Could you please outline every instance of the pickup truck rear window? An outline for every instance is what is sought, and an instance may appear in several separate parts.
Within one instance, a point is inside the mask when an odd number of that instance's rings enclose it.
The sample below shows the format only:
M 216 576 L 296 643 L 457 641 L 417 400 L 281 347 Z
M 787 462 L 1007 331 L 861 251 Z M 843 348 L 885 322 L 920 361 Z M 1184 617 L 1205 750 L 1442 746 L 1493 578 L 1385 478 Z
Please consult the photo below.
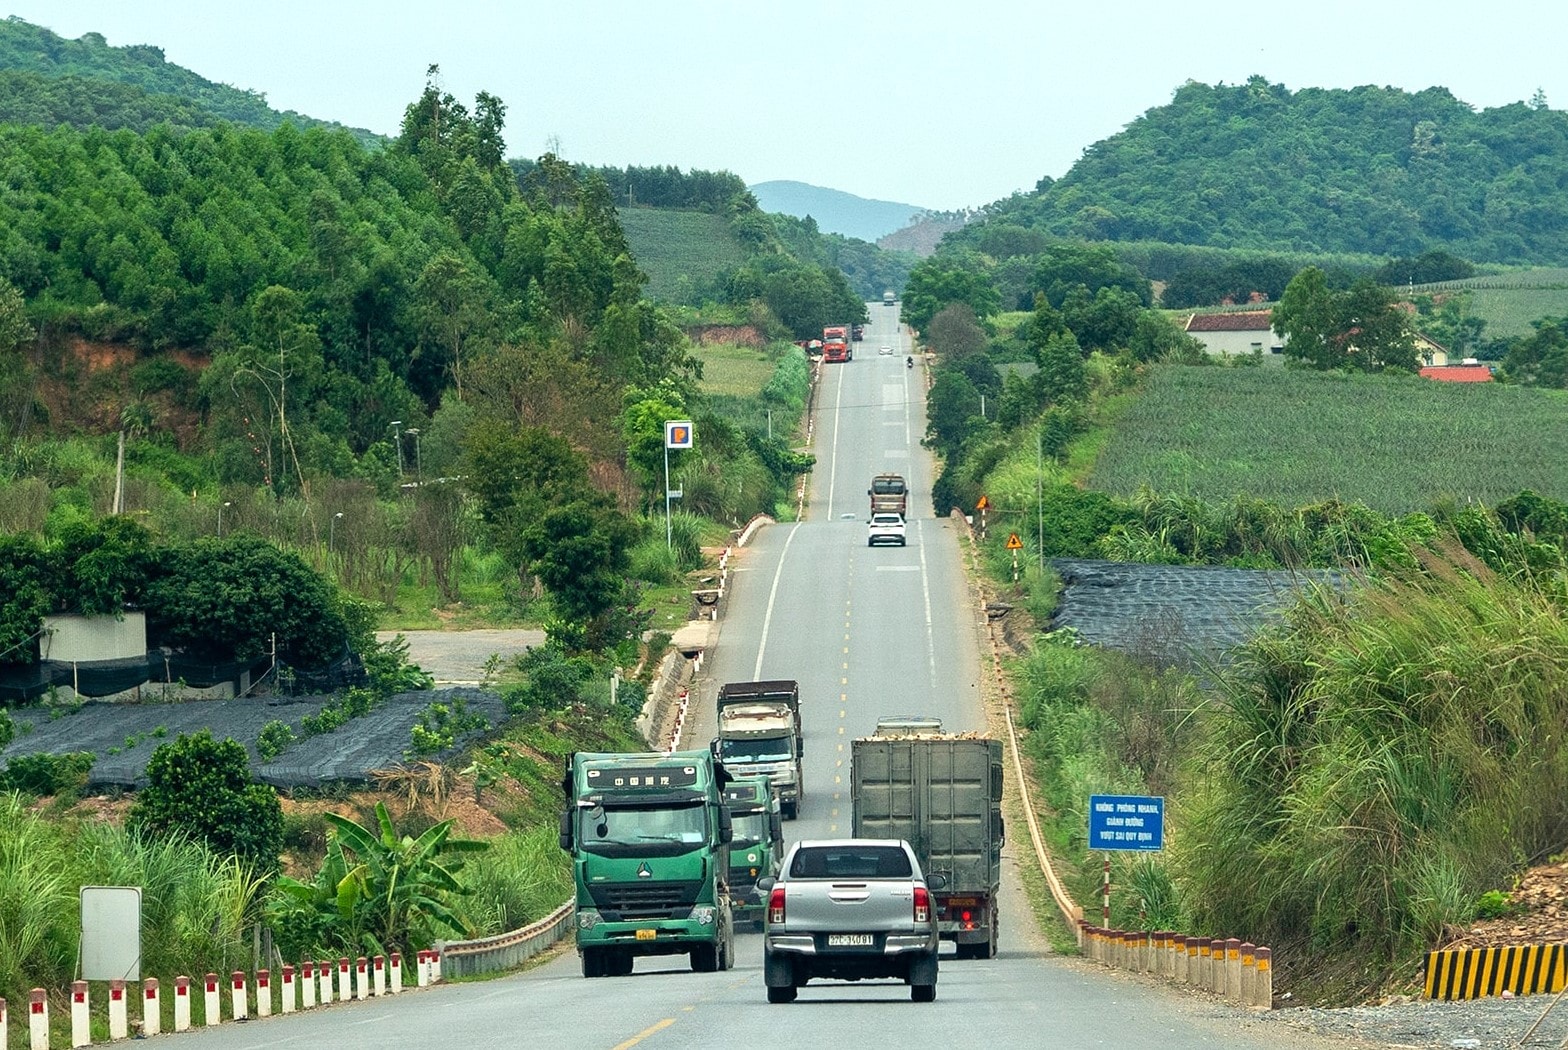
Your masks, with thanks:
M 804 847 L 797 851 L 790 868 L 789 877 L 804 879 L 849 879 L 910 878 L 913 873 L 908 856 L 902 848 L 895 846 L 860 846 L 856 847 Z

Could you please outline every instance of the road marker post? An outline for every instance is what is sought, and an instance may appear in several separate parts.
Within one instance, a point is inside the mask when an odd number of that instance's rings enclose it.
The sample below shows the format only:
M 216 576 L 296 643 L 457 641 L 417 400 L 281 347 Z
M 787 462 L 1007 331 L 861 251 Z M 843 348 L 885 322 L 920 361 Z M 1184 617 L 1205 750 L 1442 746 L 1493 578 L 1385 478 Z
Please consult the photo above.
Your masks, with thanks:
M 108 1027 L 111 1040 L 119 1040 L 127 1038 L 129 1034 L 128 1005 L 126 999 L 125 981 L 121 979 L 112 979 L 109 983 Z
M 161 1034 L 161 1007 L 160 984 L 157 978 L 148 978 L 144 980 L 142 1024 L 141 1036 L 152 1037 Z

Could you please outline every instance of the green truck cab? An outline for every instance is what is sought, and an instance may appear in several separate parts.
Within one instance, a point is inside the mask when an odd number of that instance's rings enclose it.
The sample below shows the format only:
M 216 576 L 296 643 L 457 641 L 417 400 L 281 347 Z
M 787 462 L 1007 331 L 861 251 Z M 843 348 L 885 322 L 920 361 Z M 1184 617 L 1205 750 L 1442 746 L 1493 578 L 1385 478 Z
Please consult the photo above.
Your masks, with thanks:
M 728 879 L 732 825 L 722 792 L 729 778 L 707 750 L 662 754 L 573 753 L 567 760 L 563 787 L 567 803 L 560 822 L 560 846 L 572 855 L 576 902 L 576 941 L 585 978 L 630 974 L 637 956 L 688 954 L 692 970 L 706 972 L 732 968 L 734 957 L 732 904 Z
M 724 788 L 724 795 L 731 814 L 733 838 L 730 844 L 729 878 L 735 923 L 754 923 L 760 928 L 764 920 L 766 900 L 755 887 L 759 878 L 777 875 L 784 848 L 780 806 L 768 776 L 737 777 Z

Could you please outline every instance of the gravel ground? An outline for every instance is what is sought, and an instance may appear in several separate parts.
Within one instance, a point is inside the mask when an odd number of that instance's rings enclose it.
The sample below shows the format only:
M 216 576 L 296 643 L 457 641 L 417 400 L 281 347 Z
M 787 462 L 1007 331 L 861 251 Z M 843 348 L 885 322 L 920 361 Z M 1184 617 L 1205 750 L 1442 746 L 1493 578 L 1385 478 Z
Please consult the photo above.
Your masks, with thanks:
M 1449 1002 L 1419 1001 L 1395 1005 L 1330 1009 L 1301 1008 L 1273 1010 L 1266 1015 L 1269 1023 L 1345 1038 L 1348 1045 L 1363 1044 L 1376 1047 L 1423 1048 L 1469 1047 L 1481 1050 L 1510 1050 L 1514 1048 L 1557 1048 L 1568 1044 L 1568 1004 L 1554 1006 L 1559 996 L 1539 995 L 1504 1000 L 1496 998 Z

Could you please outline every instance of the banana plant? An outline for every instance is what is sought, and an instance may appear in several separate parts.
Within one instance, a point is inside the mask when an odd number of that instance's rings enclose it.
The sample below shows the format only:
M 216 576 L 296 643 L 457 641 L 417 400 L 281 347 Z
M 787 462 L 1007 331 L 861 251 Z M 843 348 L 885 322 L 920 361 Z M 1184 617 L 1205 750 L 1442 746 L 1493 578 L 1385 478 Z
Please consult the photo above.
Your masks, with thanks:
M 308 883 L 280 876 L 276 886 L 286 897 L 285 908 L 295 917 L 301 910 L 315 913 L 318 936 L 374 953 L 424 946 L 438 929 L 462 936 L 468 928 L 452 906 L 452 899 L 466 892 L 456 878 L 467 854 L 489 848 L 485 842 L 450 837 L 456 821 L 441 821 L 416 838 L 398 835 L 384 803 L 376 804 L 377 832 L 337 814 L 323 814 L 332 829 L 325 860 L 315 879 Z

